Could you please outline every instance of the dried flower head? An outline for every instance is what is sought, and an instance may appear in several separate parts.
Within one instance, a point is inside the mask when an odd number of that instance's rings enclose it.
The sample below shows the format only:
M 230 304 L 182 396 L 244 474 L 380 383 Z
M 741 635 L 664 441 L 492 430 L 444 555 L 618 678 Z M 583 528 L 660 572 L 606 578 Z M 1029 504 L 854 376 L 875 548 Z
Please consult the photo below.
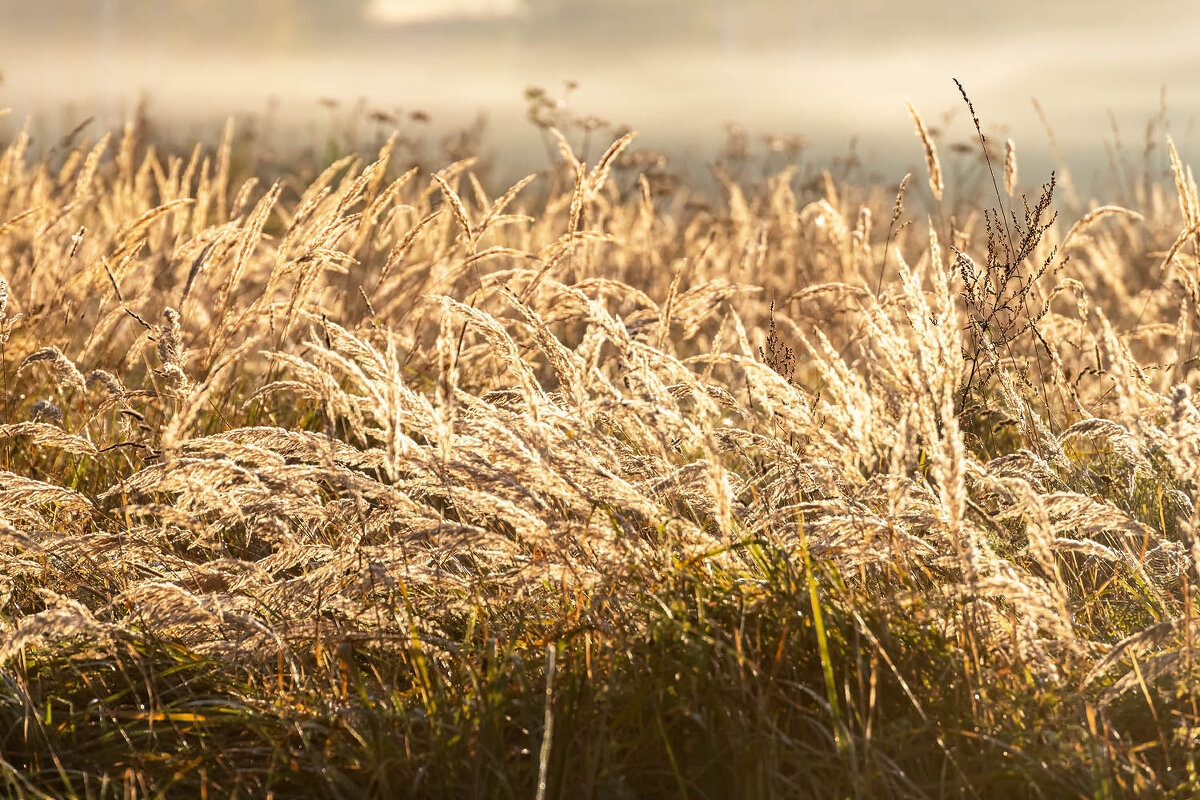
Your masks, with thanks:
M 51 400 L 47 398 L 35 402 L 31 408 L 30 417 L 30 421 L 36 422 L 43 421 L 61 422 L 63 418 L 63 414 L 61 408 Z

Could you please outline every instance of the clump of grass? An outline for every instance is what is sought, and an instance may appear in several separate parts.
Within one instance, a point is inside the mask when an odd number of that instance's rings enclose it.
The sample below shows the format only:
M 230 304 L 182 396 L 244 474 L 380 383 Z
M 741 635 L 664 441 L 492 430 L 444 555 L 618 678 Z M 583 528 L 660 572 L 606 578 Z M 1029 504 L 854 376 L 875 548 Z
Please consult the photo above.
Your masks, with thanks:
M 1179 206 L 1094 207 L 1064 233 L 1052 209 L 1054 179 L 1020 216 L 981 197 L 946 230 L 900 222 L 904 193 L 837 180 L 831 172 L 797 187 L 790 168 L 755 183 L 747 142 L 718 174 L 723 199 L 694 194 L 625 132 L 592 164 L 586 149 L 600 122 L 558 132 L 542 91 L 529 98 L 552 149 L 549 170 L 496 192 L 457 147 L 437 173 L 411 168 L 389 138 L 372 158 L 344 157 L 312 176 L 239 175 L 232 128 L 214 154 L 150 148 L 139 127 L 77 146 L 56 169 L 30 159 L 20 134 L 0 158 L 0 660 L 0 752 L 6 791 L 17 796 L 265 795 L 986 797 L 991 796 L 1185 796 L 1195 792 L 1195 601 L 1200 421 L 1191 393 L 1193 187 L 1177 167 Z M 943 189 L 931 136 L 915 111 L 936 197 Z M 1134 274 L 1148 258 L 1177 280 L 1148 281 Z M 1005 193 L 1015 191 L 1015 157 L 1005 169 Z

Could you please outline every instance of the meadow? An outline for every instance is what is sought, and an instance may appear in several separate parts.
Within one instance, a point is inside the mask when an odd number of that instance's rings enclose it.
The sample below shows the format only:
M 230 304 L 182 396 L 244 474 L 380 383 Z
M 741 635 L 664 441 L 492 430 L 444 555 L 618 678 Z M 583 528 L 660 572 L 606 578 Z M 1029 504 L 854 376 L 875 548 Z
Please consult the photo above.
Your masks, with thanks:
M 1118 153 L 1109 198 L 1082 198 L 1067 175 L 1020 175 L 1017 146 L 975 128 L 963 185 L 947 185 L 935 134 L 911 108 L 923 173 L 865 182 L 852 168 L 803 164 L 782 140 L 763 150 L 737 136 L 712 166 L 716 191 L 689 187 L 663 157 L 593 120 L 534 116 L 550 166 L 510 187 L 487 185 L 474 158 L 448 151 L 442 163 L 415 167 L 395 135 L 372 156 L 346 155 L 309 168 L 261 162 L 230 126 L 219 143 L 178 152 L 158 144 L 141 123 L 37 153 L 11 118 L 0 164 L 0 779 L 9 797 L 790 797 L 843 798 L 1188 797 L 1197 793 L 1198 673 L 1195 663 L 1200 415 L 1193 399 L 1200 295 L 1200 192 L 1159 121 L 1150 123 L 1144 152 Z

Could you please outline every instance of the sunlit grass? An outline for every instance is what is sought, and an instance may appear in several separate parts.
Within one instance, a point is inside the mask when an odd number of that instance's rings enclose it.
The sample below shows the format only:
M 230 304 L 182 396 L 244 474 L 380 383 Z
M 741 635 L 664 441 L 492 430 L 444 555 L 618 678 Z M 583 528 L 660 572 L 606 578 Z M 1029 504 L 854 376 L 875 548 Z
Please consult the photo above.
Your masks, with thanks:
M 1063 208 L 1051 179 L 1022 208 L 1014 161 L 993 188 L 915 181 L 872 186 L 801 163 L 767 170 L 743 141 L 715 164 L 718 194 L 690 190 L 663 160 L 626 136 L 590 163 L 579 154 L 597 126 L 582 119 L 561 133 L 537 115 L 554 162 L 530 181 L 497 188 L 455 151 L 429 174 L 392 139 L 369 161 L 352 155 L 315 174 L 260 163 L 231 128 L 215 152 L 163 153 L 138 130 L 36 161 L 19 134 L 0 157 L 0 270 L 6 285 L 0 328 L 0 660 L 0 752 L 6 791 L 16 796 L 827 797 L 1189 797 L 1195 790 L 1194 545 L 1200 419 L 1189 390 L 1196 353 L 1196 193 L 1181 163 L 1136 185 L 1130 209 Z M 934 136 L 921 124 L 929 167 L 938 167 Z

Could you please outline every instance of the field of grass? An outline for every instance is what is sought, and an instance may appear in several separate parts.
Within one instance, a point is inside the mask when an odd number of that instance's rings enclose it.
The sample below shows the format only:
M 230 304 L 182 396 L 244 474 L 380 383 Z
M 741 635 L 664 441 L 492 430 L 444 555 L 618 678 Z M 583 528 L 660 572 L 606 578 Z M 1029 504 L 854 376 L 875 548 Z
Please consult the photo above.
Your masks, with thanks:
M 1200 416 L 1189 389 L 1200 352 L 1200 194 L 1161 130 L 1151 132 L 1144 166 L 1120 172 L 1109 206 L 1073 196 L 1067 176 L 1019 176 L 1014 148 L 981 137 L 969 186 L 944 185 L 935 144 L 914 110 L 929 171 L 891 184 L 727 152 L 714 169 L 719 192 L 691 191 L 629 135 L 582 163 L 581 130 L 544 129 L 555 165 L 509 189 L 484 186 L 471 159 L 411 170 L 389 141 L 375 159 L 343 158 L 317 174 L 260 163 L 229 134 L 217 148 L 165 153 L 139 129 L 33 156 L 16 126 L 0 160 L 0 782 L 9 797 L 800 797 L 845 798 L 1190 797 L 1198 792 L 1197 529 Z

